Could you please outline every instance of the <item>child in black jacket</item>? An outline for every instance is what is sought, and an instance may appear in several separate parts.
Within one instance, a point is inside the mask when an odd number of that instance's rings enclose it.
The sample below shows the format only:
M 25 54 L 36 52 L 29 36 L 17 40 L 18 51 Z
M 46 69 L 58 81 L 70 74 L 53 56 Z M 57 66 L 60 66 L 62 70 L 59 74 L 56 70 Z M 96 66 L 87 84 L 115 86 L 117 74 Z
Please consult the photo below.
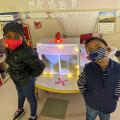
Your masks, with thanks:
M 24 108 L 23 110 L 25 98 L 27 98 L 28 101 L 30 105 L 31 115 L 29 119 L 30 120 L 36 120 L 37 118 L 36 112 L 37 108 L 37 101 L 35 95 L 34 88 L 35 90 L 35 77 L 40 76 L 43 71 L 45 67 L 45 65 L 43 61 L 39 59 L 38 55 L 34 49 L 26 44 L 24 40 L 24 33 L 22 24 L 15 22 L 9 22 L 11 23 L 7 23 L 3 28 L 4 38 L 4 42 L 6 49 L 6 62 L 7 62 L 9 66 L 8 71 L 10 76 L 15 84 L 18 94 L 18 107 L 16 112 L 15 112 L 13 120 L 16 120 L 20 118 L 24 113 Z

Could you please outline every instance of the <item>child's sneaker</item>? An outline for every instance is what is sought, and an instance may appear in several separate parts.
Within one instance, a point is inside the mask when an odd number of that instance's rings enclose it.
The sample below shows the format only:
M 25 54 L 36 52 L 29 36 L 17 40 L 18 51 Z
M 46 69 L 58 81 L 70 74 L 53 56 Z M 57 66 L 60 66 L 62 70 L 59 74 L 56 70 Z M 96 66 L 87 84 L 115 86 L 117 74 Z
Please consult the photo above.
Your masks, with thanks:
M 14 116 L 13 120 L 17 120 L 21 118 L 25 112 L 24 113 L 24 109 L 20 110 L 18 110 L 15 112 L 13 118 Z
M 37 116 L 33 117 L 32 116 L 28 119 L 31 120 L 37 120 Z

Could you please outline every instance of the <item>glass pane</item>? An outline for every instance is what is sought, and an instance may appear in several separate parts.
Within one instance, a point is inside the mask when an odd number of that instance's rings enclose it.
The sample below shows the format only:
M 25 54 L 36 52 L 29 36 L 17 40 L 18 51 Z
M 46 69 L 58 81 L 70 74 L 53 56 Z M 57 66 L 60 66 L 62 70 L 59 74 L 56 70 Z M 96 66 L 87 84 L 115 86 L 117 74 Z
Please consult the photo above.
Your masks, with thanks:
M 78 50 L 78 45 L 76 44 L 37 44 L 37 51 L 39 55 L 40 58 L 43 59 L 46 65 L 46 67 L 43 74 L 47 73 L 54 74 L 68 75 L 69 74 L 78 75 L 79 71 Z
M 77 55 L 62 55 L 60 56 L 61 70 L 61 74 L 65 75 L 72 74 L 74 75 L 77 74 L 78 69 L 77 66 L 78 64 Z
M 48 55 L 42 54 L 42 58 L 45 63 L 46 67 L 43 74 L 46 73 L 55 74 L 59 74 L 59 60 L 57 55 Z

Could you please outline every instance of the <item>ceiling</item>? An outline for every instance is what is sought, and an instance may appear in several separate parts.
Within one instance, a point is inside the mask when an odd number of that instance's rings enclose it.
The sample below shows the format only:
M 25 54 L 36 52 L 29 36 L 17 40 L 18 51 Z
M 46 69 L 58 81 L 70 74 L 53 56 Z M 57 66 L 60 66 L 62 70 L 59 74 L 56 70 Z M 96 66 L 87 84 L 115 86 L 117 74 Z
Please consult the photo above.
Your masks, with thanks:
M 22 15 L 28 14 L 27 13 L 32 14 L 33 20 L 34 19 L 57 19 L 57 22 L 61 25 L 64 30 L 64 33 L 69 36 L 72 35 L 79 35 L 85 33 L 93 32 L 98 19 L 98 15 L 99 11 L 104 10 L 114 10 L 112 9 L 119 10 L 120 8 L 120 0 L 9 0 L 11 1 L 5 0 L 1 0 L 0 3 L 0 12 L 19 12 L 23 13 Z M 31 13 L 35 13 L 35 15 L 34 15 Z M 24 15 L 23 17 L 24 20 Z M 48 29 L 50 29 L 49 27 Z M 83 24 L 84 23 L 86 24 Z
M 71 36 L 77 35 L 79 36 L 81 34 L 93 32 L 95 31 L 95 27 L 98 21 L 99 13 L 100 12 L 95 11 L 91 11 L 89 12 L 73 12 L 57 13 L 52 13 L 52 15 L 55 15 L 58 20 L 59 23 L 63 26 L 65 34 Z
M 8 0 L 10 1 L 6 0 L 1 0 L 0 3 L 0 12 L 17 12 L 34 11 L 73 11 L 88 10 L 109 9 L 119 9 L 120 7 L 120 0 Z

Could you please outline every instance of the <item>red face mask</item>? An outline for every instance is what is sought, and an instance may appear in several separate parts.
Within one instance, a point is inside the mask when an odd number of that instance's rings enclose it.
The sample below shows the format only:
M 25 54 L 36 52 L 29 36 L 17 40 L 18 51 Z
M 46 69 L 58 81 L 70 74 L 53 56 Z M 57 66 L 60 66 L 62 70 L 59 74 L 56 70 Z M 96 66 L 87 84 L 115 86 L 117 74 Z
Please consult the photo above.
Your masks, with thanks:
M 20 46 L 23 42 L 23 40 L 21 39 L 16 40 L 10 39 L 6 39 L 5 42 L 6 45 L 7 43 L 8 48 L 12 50 L 14 50 Z

